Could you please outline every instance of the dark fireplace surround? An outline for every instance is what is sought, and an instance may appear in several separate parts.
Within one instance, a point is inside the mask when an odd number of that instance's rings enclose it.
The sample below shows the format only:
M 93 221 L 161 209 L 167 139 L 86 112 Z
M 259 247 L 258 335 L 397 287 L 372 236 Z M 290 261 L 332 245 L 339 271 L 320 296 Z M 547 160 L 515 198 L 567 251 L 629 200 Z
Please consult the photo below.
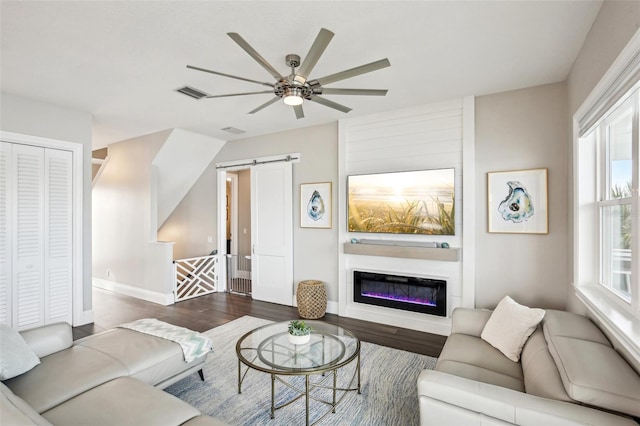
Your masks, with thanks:
M 394 275 L 362 271 L 353 271 L 354 302 L 434 315 L 446 317 L 446 281 L 438 279 Z

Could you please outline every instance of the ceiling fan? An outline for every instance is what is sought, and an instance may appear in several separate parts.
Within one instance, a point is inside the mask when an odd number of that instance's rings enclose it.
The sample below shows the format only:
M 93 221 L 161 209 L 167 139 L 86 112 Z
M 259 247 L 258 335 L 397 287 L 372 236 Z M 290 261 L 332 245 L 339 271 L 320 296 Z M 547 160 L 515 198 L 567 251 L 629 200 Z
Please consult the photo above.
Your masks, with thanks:
M 309 76 L 334 35 L 332 31 L 322 28 L 313 43 L 308 53 L 302 62 L 300 56 L 295 54 L 288 54 L 285 58 L 286 65 L 290 67 L 291 73 L 283 76 L 270 64 L 237 33 L 226 33 L 234 41 L 275 78 L 275 83 L 263 82 L 194 66 L 187 64 L 187 68 L 271 87 L 270 90 L 220 95 L 209 95 L 203 92 L 201 96 L 191 96 L 201 98 L 217 98 L 271 93 L 276 96 L 249 112 L 251 115 L 282 99 L 284 103 L 293 107 L 297 119 L 304 118 L 302 104 L 305 99 L 347 113 L 352 109 L 327 99 L 320 95 L 356 95 L 385 96 L 388 90 L 364 89 L 327 88 L 325 85 L 390 66 L 387 58 L 310 81 Z

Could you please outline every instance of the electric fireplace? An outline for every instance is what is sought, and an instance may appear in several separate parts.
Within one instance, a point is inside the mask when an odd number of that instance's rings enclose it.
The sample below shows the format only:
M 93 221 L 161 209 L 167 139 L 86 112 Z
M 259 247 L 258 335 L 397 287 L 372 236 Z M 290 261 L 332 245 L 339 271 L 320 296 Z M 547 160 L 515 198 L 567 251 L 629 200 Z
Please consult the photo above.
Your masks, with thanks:
M 446 316 L 446 281 L 437 279 L 406 276 L 401 276 L 360 271 L 354 271 L 354 298 L 355 302 L 441 316 Z

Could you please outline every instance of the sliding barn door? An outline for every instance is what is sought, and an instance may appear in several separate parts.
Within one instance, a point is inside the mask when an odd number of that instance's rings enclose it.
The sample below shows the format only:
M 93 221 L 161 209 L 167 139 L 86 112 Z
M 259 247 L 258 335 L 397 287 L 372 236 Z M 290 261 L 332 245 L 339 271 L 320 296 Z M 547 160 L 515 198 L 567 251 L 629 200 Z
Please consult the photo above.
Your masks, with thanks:
M 288 162 L 278 162 L 251 167 L 251 199 L 252 255 L 252 295 L 254 299 L 291 306 L 293 302 L 293 254 L 292 231 L 293 222 L 292 215 L 292 164 Z

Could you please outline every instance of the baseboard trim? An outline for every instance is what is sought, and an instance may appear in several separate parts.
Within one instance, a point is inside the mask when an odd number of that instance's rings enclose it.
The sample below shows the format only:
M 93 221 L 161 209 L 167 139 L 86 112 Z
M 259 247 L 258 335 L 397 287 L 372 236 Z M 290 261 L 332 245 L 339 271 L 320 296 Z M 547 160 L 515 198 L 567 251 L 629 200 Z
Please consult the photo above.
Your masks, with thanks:
M 74 318 L 73 321 L 73 326 L 75 327 L 93 323 L 94 321 L 94 314 L 93 310 L 89 310 L 85 311 L 82 311 L 82 312 L 79 318 Z
M 93 277 L 92 282 L 94 287 L 120 294 L 129 296 L 165 306 L 174 304 L 174 297 L 172 293 L 167 293 L 167 294 L 140 288 L 129 285 Z

